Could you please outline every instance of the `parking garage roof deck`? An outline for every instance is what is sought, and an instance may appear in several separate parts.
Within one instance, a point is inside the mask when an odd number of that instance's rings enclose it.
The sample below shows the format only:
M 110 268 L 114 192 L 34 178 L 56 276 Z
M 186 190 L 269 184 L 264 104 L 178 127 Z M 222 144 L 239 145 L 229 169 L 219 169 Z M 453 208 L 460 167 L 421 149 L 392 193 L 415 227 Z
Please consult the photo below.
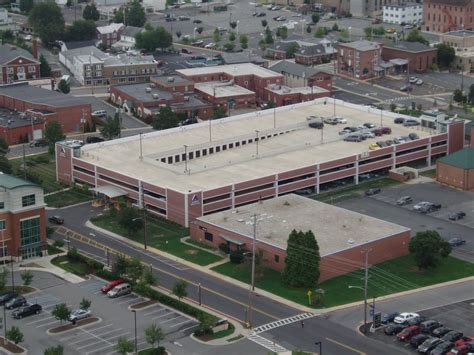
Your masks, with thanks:
M 241 86 L 233 84 L 226 85 L 222 85 L 222 83 L 218 82 L 206 82 L 202 83 L 195 83 L 195 89 L 213 97 L 215 93 L 215 98 L 219 98 L 232 97 L 243 95 L 255 95 L 255 93 Z
M 293 229 L 305 232 L 310 230 L 314 233 L 320 249 L 320 255 L 325 256 L 339 252 L 343 250 L 363 245 L 373 241 L 398 234 L 410 230 L 405 227 L 362 214 L 293 194 L 289 194 L 272 199 L 262 201 L 201 217 L 197 220 L 217 226 L 223 229 L 253 238 L 253 225 L 254 221 L 253 214 L 257 215 L 257 240 L 277 247 L 286 250 L 288 237 Z
M 187 192 L 207 190 L 242 182 L 367 152 L 369 144 L 415 132 L 422 138 L 430 135 L 430 131 L 424 131 L 417 127 L 405 127 L 393 123 L 394 113 L 383 111 L 383 125 L 392 127 L 392 134 L 374 138 L 359 143 L 343 141 L 343 137 L 337 133 L 345 126 L 358 126 L 366 122 L 380 126 L 380 111 L 364 106 L 353 105 L 336 99 L 335 114 L 347 118 L 347 124 L 334 126 L 326 125 L 323 131 L 308 127 L 307 116 L 314 115 L 332 118 L 334 110 L 332 99 L 322 98 L 316 100 L 295 105 L 277 108 L 274 115 L 274 109 L 255 112 L 146 134 L 142 134 L 143 159 L 139 159 L 140 149 L 140 140 L 139 135 L 85 146 L 81 148 L 82 154 L 81 158 L 85 161 L 149 183 L 178 191 Z M 223 150 L 207 156 L 188 160 L 186 174 L 184 161 L 171 164 L 160 162 L 163 157 L 184 154 L 184 148 L 186 144 L 188 153 L 207 147 L 215 147 L 221 142 L 230 143 L 245 139 L 255 139 L 258 130 L 259 137 L 284 132 L 283 134 L 260 140 L 258 144 L 259 153 L 257 158 L 255 142 Z

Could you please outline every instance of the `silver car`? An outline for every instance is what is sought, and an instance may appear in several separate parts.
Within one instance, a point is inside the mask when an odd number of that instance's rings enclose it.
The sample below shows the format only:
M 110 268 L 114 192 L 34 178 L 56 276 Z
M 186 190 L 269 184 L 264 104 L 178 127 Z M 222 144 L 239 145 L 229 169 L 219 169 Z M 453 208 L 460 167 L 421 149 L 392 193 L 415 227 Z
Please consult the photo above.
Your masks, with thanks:
M 90 317 L 91 313 L 92 312 L 90 310 L 78 309 L 72 311 L 69 317 L 69 321 L 76 321 Z

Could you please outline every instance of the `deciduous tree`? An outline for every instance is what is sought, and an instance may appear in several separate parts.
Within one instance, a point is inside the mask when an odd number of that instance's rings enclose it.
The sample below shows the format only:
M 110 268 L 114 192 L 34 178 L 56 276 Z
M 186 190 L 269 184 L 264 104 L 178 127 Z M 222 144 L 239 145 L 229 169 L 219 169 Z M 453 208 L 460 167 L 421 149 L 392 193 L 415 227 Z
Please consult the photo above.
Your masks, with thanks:
M 240 37 L 240 44 L 242 49 L 246 49 L 248 46 L 248 39 L 247 35 L 243 34 L 241 34 Z
M 21 277 L 24 285 L 26 286 L 30 285 L 32 281 L 34 276 L 31 270 L 26 270 L 21 273 Z
M 134 350 L 134 343 L 131 341 L 127 340 L 127 338 L 123 337 L 119 337 L 117 341 L 116 349 L 119 354 L 123 355 L 127 355 L 128 353 L 132 353 Z
M 158 48 L 163 49 L 168 48 L 172 43 L 172 35 L 161 26 L 156 28 L 149 28 L 144 31 L 137 34 L 135 38 L 136 40 L 136 47 L 143 49 L 150 52 L 154 51 Z
M 44 78 L 46 77 L 50 77 L 51 75 L 51 68 L 49 64 L 43 55 L 41 53 L 40 58 L 40 76 Z
M 442 258 L 448 257 L 452 249 L 449 243 L 441 237 L 437 231 L 431 230 L 426 230 L 428 231 L 419 232 L 409 241 L 409 251 L 414 257 L 416 263 L 419 268 L 422 269 L 436 268 L 439 264 Z
M 2 267 L 1 269 L 0 267 L 0 291 L 4 290 L 6 286 L 7 280 L 7 278 L 9 271 L 6 267 Z
M 113 116 L 115 117 L 108 116 L 106 120 L 104 125 L 100 131 L 102 136 L 107 140 L 110 140 L 115 138 L 119 136 L 121 132 L 120 122 L 120 118 L 118 113 Z
M 161 130 L 176 127 L 180 124 L 180 118 L 176 113 L 172 111 L 171 107 L 167 106 L 162 106 L 157 114 L 153 120 L 152 127 L 157 130 Z
M 38 3 L 30 11 L 28 20 L 34 31 L 40 38 L 43 45 L 48 46 L 52 45 L 57 40 L 63 36 L 65 28 L 65 22 L 60 7 L 53 1 L 48 1 L 46 2 Z
M 60 303 L 62 304 L 56 304 L 53 309 L 51 313 L 52 317 L 53 316 L 62 323 L 64 321 L 68 320 L 70 315 L 70 311 L 66 304 L 64 303 Z
M 61 79 L 58 85 L 58 88 L 62 93 L 67 94 L 70 92 L 70 86 L 66 80 L 62 79 Z
M 89 309 L 91 305 L 91 301 L 89 299 L 83 298 L 82 299 L 80 303 L 80 309 L 84 310 L 88 310 Z
M 407 41 L 412 42 L 419 42 L 425 44 L 425 45 L 429 45 L 429 41 L 425 38 L 417 28 L 413 28 L 408 34 L 406 38 Z
M 32 0 L 20 0 L 20 10 L 23 14 L 24 13 L 28 14 L 34 6 L 34 1 Z
M 124 207 L 120 209 L 119 214 L 118 224 L 127 231 L 128 236 L 133 236 L 136 232 L 143 228 L 143 221 L 140 217 L 138 210 L 134 208 L 130 207 Z
M 172 289 L 172 293 L 176 296 L 177 296 L 179 300 L 180 302 L 182 298 L 187 296 L 187 287 L 188 285 L 186 281 L 184 280 L 178 280 L 174 285 Z
M 16 344 L 20 343 L 24 341 L 24 336 L 19 327 L 13 326 L 6 332 L 6 335 L 7 339 L 15 343 Z
M 130 5 L 124 8 L 120 8 L 117 12 L 114 17 L 114 23 L 123 23 L 127 26 L 144 27 L 146 20 L 145 11 L 144 9 L 138 0 L 133 0 Z
M 64 39 L 67 41 L 82 41 L 94 39 L 96 36 L 96 24 L 91 20 L 78 20 L 73 22 L 73 24 L 67 28 Z
M 56 142 L 63 140 L 66 137 L 63 133 L 62 128 L 60 122 L 51 120 L 46 123 L 45 128 L 45 140 L 48 144 L 50 153 L 54 153 L 54 147 Z
M 156 325 L 157 324 L 152 324 L 152 325 L 145 329 L 145 338 L 148 343 L 153 347 L 151 348 L 155 348 L 155 343 L 158 347 L 160 342 L 164 339 L 164 334 L 161 328 Z
M 319 22 L 320 18 L 319 14 L 314 12 L 311 15 L 312 22 L 313 24 L 317 24 Z
M 445 68 L 449 67 L 454 60 L 456 55 L 455 50 L 454 48 L 444 43 L 441 43 L 435 46 L 438 50 L 437 55 L 437 61 L 439 66 L 443 68 Z
M 64 353 L 64 349 L 62 345 L 58 345 L 54 347 L 50 347 L 46 349 L 45 348 L 44 355 L 63 355 Z
M 83 18 L 86 20 L 90 20 L 95 21 L 99 20 L 100 16 L 99 12 L 97 9 L 96 5 L 93 3 L 86 5 L 83 11 Z

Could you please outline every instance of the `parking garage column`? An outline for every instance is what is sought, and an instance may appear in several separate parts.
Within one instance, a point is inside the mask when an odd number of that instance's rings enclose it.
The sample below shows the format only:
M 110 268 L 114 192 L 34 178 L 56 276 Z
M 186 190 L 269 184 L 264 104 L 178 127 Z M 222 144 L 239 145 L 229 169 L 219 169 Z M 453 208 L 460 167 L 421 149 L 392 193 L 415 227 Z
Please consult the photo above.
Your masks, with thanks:
M 316 194 L 319 194 L 320 192 L 320 166 L 318 163 L 316 166 L 316 187 L 315 185 Z
M 274 189 L 275 187 L 275 197 L 278 197 L 279 193 L 279 185 L 278 183 L 279 179 L 279 175 L 277 174 L 275 174 Z
M 426 163 L 428 167 L 431 166 L 431 162 L 432 146 L 432 138 L 430 135 L 428 145 L 428 155 L 426 159 Z
M 392 151 L 391 155 L 392 163 L 392 170 L 396 169 L 396 146 L 394 146 L 396 145 L 392 146 Z
M 97 169 L 97 165 L 94 165 L 94 187 L 96 188 L 98 187 L 97 182 L 98 178 Z
M 138 205 L 142 208 L 144 208 L 143 188 L 143 183 L 142 181 L 138 181 L 138 189 L 139 187 L 138 194 Z
M 359 161 L 360 157 L 361 156 L 357 155 L 355 163 L 355 168 L 356 170 L 354 178 L 354 182 L 356 185 L 359 184 Z
M 231 197 L 232 208 L 235 208 L 235 186 L 236 185 L 232 184 Z

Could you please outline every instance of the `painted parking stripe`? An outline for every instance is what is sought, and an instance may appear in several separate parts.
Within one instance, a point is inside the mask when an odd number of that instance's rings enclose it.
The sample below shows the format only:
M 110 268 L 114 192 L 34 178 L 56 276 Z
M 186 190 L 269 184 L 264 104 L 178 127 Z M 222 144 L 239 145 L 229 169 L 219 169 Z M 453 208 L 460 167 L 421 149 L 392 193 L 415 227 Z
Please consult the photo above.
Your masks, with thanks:
M 110 331 L 102 332 L 98 333 L 98 334 L 90 332 L 93 334 L 98 337 L 103 337 L 104 335 L 112 333 L 121 331 L 122 330 L 124 329 L 122 328 L 117 328 L 119 329 L 108 330 Z
M 47 317 L 35 320 L 36 321 L 32 321 L 25 324 L 27 325 L 30 325 L 42 322 L 46 320 L 48 320 L 54 318 L 53 316 L 47 316 Z
M 166 310 L 166 308 L 160 308 L 156 310 L 154 310 L 154 311 L 143 314 L 145 316 L 147 316 L 161 312 L 164 310 Z
M 104 338 L 103 339 L 108 341 L 114 338 L 116 338 L 132 333 L 129 331 L 127 332 L 126 332 L 116 335 L 110 337 Z
M 108 345 L 101 348 L 92 350 L 93 351 L 86 352 L 86 355 L 92 354 L 95 353 L 99 353 L 106 349 L 110 348 L 111 347 L 116 345 L 112 344 L 110 345 Z
M 165 321 L 160 322 L 160 324 L 163 324 L 174 320 L 185 316 L 179 315 L 176 317 L 172 318 Z
M 122 302 L 119 302 L 118 305 L 124 304 L 127 303 L 137 302 L 138 303 L 142 301 L 143 299 L 138 298 L 134 298 L 134 299 L 127 300 Z
M 73 345 L 78 344 L 85 341 L 90 341 L 94 338 L 91 337 L 87 334 L 80 334 L 86 337 L 77 340 L 73 342 L 68 343 L 69 346 Z
M 194 322 L 192 320 L 188 319 L 187 320 L 176 324 L 170 326 L 171 328 L 176 327 L 180 325 L 185 324 L 190 322 Z
M 103 343 L 103 340 L 98 341 L 94 342 L 93 342 L 80 347 L 75 348 L 78 350 L 79 350 L 92 346 L 93 346 Z
M 111 324 L 104 325 L 97 328 L 87 328 L 87 325 L 85 328 L 89 331 L 94 332 L 92 331 L 96 331 L 100 329 L 106 328 L 112 326 L 113 326 L 112 322 Z
M 154 320 L 168 316 L 170 314 L 169 310 L 167 313 L 159 316 L 153 317 L 152 320 Z
M 47 323 L 35 326 L 37 327 L 35 328 L 40 328 L 54 324 L 60 322 L 56 320 L 53 321 L 48 323 Z

